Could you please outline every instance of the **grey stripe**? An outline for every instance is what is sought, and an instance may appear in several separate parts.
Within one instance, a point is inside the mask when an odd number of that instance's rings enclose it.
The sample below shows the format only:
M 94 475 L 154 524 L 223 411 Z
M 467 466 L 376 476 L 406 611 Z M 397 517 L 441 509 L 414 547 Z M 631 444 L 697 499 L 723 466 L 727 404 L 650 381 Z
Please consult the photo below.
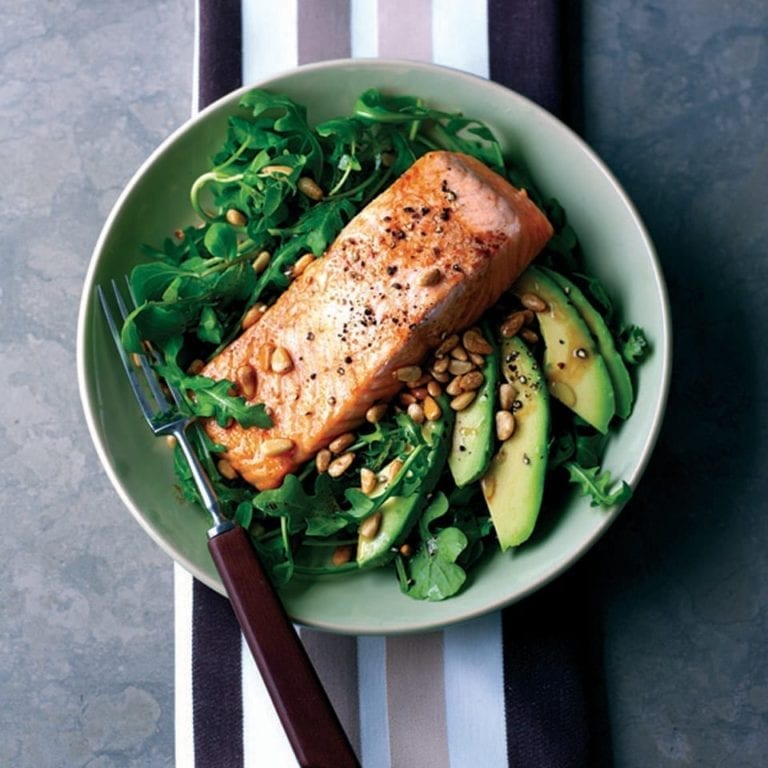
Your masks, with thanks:
M 356 753 L 360 756 L 361 750 L 358 687 L 357 641 L 354 637 L 337 635 L 302 628 L 299 635 L 317 671 L 319 677 Z
M 441 632 L 416 635 L 387 637 L 386 663 L 387 667 L 387 703 L 389 712 L 391 765 L 395 768 L 414 766 L 421 768 L 445 768 L 450 764 L 447 739 L 443 655 L 443 636 Z
M 298 0 L 297 10 L 298 40 L 298 63 L 302 64 L 325 60 L 350 57 L 351 53 L 350 28 L 350 0 Z
M 412 59 L 432 61 L 432 0 L 380 0 L 378 14 L 379 56 L 384 57 Z

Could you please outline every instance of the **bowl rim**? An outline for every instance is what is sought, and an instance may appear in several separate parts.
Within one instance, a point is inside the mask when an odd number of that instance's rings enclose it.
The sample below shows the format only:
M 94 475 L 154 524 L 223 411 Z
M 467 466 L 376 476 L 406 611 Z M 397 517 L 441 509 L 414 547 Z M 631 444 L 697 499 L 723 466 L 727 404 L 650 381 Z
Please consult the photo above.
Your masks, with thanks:
M 496 91 L 504 98 L 517 100 L 535 113 L 537 120 L 555 123 L 600 172 L 632 220 L 649 260 L 654 280 L 654 291 L 659 300 L 661 338 L 654 338 L 654 356 L 660 356 L 660 376 L 651 420 L 632 472 L 623 478 L 634 489 L 646 471 L 659 437 L 667 406 L 672 373 L 672 324 L 668 290 L 657 252 L 647 229 L 635 205 L 611 170 L 584 139 L 554 115 L 520 93 L 480 76 L 443 65 L 397 58 L 342 58 L 300 65 L 241 86 L 213 102 L 189 117 L 160 142 L 132 174 L 111 207 L 89 258 L 78 310 L 76 340 L 76 367 L 79 393 L 87 428 L 101 465 L 122 502 L 142 528 L 160 548 L 191 575 L 215 591 L 225 594 L 221 582 L 202 569 L 171 541 L 160 534 L 133 502 L 110 458 L 99 428 L 95 403 L 89 384 L 88 324 L 94 305 L 94 288 L 99 259 L 113 227 L 146 171 L 182 136 L 223 108 L 234 110 L 243 95 L 254 88 L 271 87 L 287 78 L 300 77 L 306 73 L 327 71 L 336 72 L 350 67 L 367 69 L 372 73 L 406 67 L 457 78 Z M 539 578 L 514 592 L 465 611 L 453 619 L 424 620 L 420 624 L 389 622 L 385 629 L 386 634 L 403 634 L 433 630 L 480 616 L 519 601 L 544 587 L 580 560 L 609 529 L 624 506 L 620 505 L 607 510 L 600 525 L 574 549 L 567 552 L 549 567 Z M 299 616 L 295 622 L 319 629 L 348 634 L 381 634 L 383 629 L 350 622 L 342 627 L 334 622 L 304 621 Z

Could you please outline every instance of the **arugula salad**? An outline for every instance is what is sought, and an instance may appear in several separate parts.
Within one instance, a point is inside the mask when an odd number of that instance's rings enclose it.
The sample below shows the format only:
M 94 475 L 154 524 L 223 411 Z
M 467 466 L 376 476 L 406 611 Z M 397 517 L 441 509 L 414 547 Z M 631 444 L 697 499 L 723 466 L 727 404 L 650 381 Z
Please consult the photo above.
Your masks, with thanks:
M 231 382 L 202 376 L 199 371 L 287 288 L 307 254 L 320 259 L 347 222 L 423 154 L 440 148 L 472 155 L 530 195 L 552 224 L 556 233 L 525 275 L 477 324 L 487 347 L 478 361 L 482 374 L 472 408 L 453 409 L 440 386 L 433 391 L 440 415 L 426 420 L 409 406 L 418 394 L 396 399 L 358 429 L 345 451 L 354 453 L 355 465 L 333 474 L 312 460 L 275 489 L 258 491 L 220 461 L 223 449 L 194 423 L 189 434 L 218 494 L 224 514 L 246 528 L 259 555 L 277 586 L 298 575 L 317 577 L 376 567 L 391 568 L 394 584 L 414 599 L 443 600 L 461 591 L 469 571 L 489 552 L 521 545 L 532 533 L 540 512 L 554 518 L 565 493 L 583 493 L 596 508 L 625 502 L 632 491 L 600 466 L 610 432 L 630 416 L 633 400 L 632 371 L 650 351 L 641 328 L 623 324 L 600 281 L 585 273 L 578 238 L 557 200 L 543 198 L 523 169 L 507 161 L 491 128 L 476 119 L 434 109 L 419 97 L 386 95 L 375 88 L 360 94 L 350 114 L 311 126 L 305 108 L 286 96 L 257 89 L 242 97 L 239 113 L 229 118 L 226 140 L 189 191 L 196 224 L 170 231 L 164 243 L 144 246 L 146 261 L 133 268 L 129 281 L 138 307 L 123 324 L 122 339 L 127 350 L 141 352 L 151 344 L 159 374 L 184 394 L 183 408 L 194 417 L 257 427 L 271 426 L 269 403 L 250 404 Z M 600 384 L 613 405 L 598 424 L 573 408 L 576 397 L 568 384 L 546 378 L 559 365 L 551 338 L 563 328 L 549 328 L 543 308 L 560 302 L 583 337 L 574 353 L 600 365 Z M 515 429 L 514 415 L 520 416 L 519 383 L 541 379 L 538 427 L 542 448 L 542 470 L 527 490 L 503 465 L 503 456 L 533 428 Z M 527 494 L 522 503 L 531 506 L 523 532 L 503 533 L 499 522 L 500 488 Z M 179 486 L 186 499 L 199 501 L 185 461 L 177 450 L 174 465 Z M 482 446 L 457 445 L 458 421 L 472 418 Z M 465 453 L 475 456 L 468 470 Z

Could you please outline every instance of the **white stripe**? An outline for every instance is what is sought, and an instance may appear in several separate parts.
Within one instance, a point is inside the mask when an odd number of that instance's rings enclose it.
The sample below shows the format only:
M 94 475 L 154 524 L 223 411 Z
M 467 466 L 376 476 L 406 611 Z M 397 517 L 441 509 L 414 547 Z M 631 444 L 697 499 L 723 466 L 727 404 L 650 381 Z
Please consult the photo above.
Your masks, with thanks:
M 369 58 L 378 56 L 378 0 L 351 0 L 350 9 L 350 21 L 351 57 L 356 58 Z
M 200 15 L 199 0 L 195 0 L 194 7 L 194 27 L 193 50 L 192 90 L 191 115 L 199 111 L 199 81 L 200 69 L 199 56 L 200 48 L 199 44 L 200 24 Z
M 489 74 L 489 60 L 487 22 L 487 3 L 462 0 L 433 0 L 432 6 L 433 61 L 438 64 L 451 67 L 487 78 Z
M 377 636 L 358 637 L 358 669 L 360 716 L 361 762 L 366 768 L 390 768 L 389 729 L 386 690 L 386 638 Z
M 451 768 L 462 768 L 478 765 L 478 756 L 482 756 L 482 765 L 486 768 L 496 768 L 507 765 L 501 616 L 497 611 L 490 614 L 444 630 L 444 672 L 448 742 Z
M 175 765 L 180 766 L 194 766 L 193 714 L 192 695 L 192 603 L 193 583 L 191 575 L 177 563 L 174 562 L 174 670 L 175 686 L 174 699 L 175 709 L 174 713 L 175 729 Z
M 256 666 L 247 644 L 243 638 L 241 645 L 242 681 L 243 701 L 243 734 L 244 768 L 262 768 L 266 766 L 273 768 L 298 768 L 298 763 L 264 684 L 263 679 Z
M 242 0 L 243 59 L 242 64 L 243 83 L 248 84 L 259 81 L 296 66 L 298 62 L 297 9 L 297 0 Z

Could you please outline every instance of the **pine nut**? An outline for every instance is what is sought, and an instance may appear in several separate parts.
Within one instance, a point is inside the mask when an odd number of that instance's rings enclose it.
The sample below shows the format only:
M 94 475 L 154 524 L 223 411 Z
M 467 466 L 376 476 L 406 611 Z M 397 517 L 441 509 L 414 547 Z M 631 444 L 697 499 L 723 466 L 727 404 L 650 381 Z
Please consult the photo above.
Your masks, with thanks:
M 396 376 L 398 380 L 406 383 L 411 381 L 415 381 L 421 378 L 422 372 L 420 366 L 414 365 L 410 365 L 399 368 L 396 372 Z
M 408 381 L 407 384 L 408 388 L 413 390 L 414 389 L 422 387 L 428 383 L 431 379 L 430 373 L 423 373 L 420 377 L 412 381 Z
M 234 480 L 237 476 L 237 472 L 232 465 L 227 459 L 220 459 L 217 463 L 217 469 L 220 475 L 226 479 L 230 480 Z
M 416 395 L 409 391 L 401 392 L 398 398 L 400 404 L 407 408 L 409 406 L 417 401 Z
M 514 433 L 516 425 L 515 417 L 509 410 L 500 410 L 495 415 L 495 425 L 497 438 L 502 442 L 508 440 Z
M 441 409 L 437 401 L 431 396 L 427 396 L 424 401 L 423 405 L 423 409 L 425 417 L 428 421 L 436 421 L 441 417 L 442 413 Z
M 270 364 L 271 370 L 275 373 L 282 374 L 290 371 L 293 367 L 293 361 L 288 351 L 283 346 L 278 346 L 273 350 L 270 360 Z
M 247 220 L 244 214 L 240 211 L 234 208 L 231 208 L 226 211 L 225 217 L 227 222 L 234 227 L 243 227 L 247 224 Z
M 196 357 L 189 365 L 187 369 L 187 373 L 191 375 L 196 375 L 200 373 L 203 369 L 205 365 L 204 361 Z
M 366 412 L 365 417 L 369 423 L 376 423 L 382 419 L 388 409 L 388 405 L 385 402 L 371 406 Z
M 499 403 L 502 410 L 510 410 L 514 401 L 518 395 L 518 391 L 511 383 L 502 383 L 499 389 Z
M 464 361 L 469 360 L 469 356 L 467 351 L 462 345 L 456 345 L 451 351 L 449 356 L 455 360 Z
M 469 360 L 477 366 L 482 368 L 485 364 L 485 358 L 482 354 L 476 353 L 469 353 Z
M 520 331 L 519 336 L 525 341 L 530 344 L 535 344 L 539 341 L 539 337 L 536 332 L 529 328 L 525 328 Z
M 409 557 L 412 553 L 412 549 L 410 545 L 406 542 L 400 546 L 399 551 L 400 554 L 405 557 Z
M 451 360 L 448 369 L 449 373 L 455 376 L 462 375 L 474 369 L 474 364 L 467 360 Z
M 460 341 L 458 334 L 453 334 L 444 340 L 435 351 L 435 357 L 438 358 L 442 357 L 449 353 Z
M 548 306 L 542 298 L 536 294 L 528 292 L 520 295 L 520 302 L 524 307 L 537 313 L 547 311 Z
M 422 274 L 420 281 L 420 285 L 424 287 L 430 287 L 438 284 L 442 278 L 442 271 L 438 268 L 433 268 Z
M 462 391 L 470 391 L 479 389 L 483 385 L 485 378 L 482 372 L 475 370 L 467 373 L 459 377 L 459 386 Z
M 404 463 L 401 459 L 395 459 L 385 468 L 386 474 L 386 478 L 390 483 L 394 480 L 402 468 Z
M 420 386 L 414 388 L 410 390 L 413 396 L 419 401 L 423 401 L 428 394 L 427 386 Z
M 347 545 L 343 545 L 336 548 L 332 554 L 331 561 L 334 566 L 340 566 L 345 564 L 352 559 L 353 551 L 352 547 Z
M 377 478 L 375 473 L 367 467 L 363 467 L 360 471 L 360 480 L 361 490 L 364 494 L 369 495 L 373 492 L 377 484 Z
M 166 435 L 165 438 L 166 444 L 167 444 L 169 448 L 175 448 L 177 441 L 176 437 L 173 435 Z
M 315 461 L 316 470 L 321 474 L 327 471 L 329 465 L 332 457 L 330 450 L 326 449 L 322 449 L 316 454 Z
M 408 406 L 407 411 L 408 416 L 417 424 L 422 424 L 425 420 L 425 414 L 423 408 L 420 403 L 414 402 Z
M 353 452 L 347 452 L 332 460 L 329 465 L 327 471 L 329 476 L 333 478 L 337 478 L 344 474 L 354 461 L 355 455 Z
M 244 316 L 241 324 L 243 329 L 244 330 L 248 329 L 261 319 L 267 310 L 267 306 L 264 304 L 256 304 L 249 308 Z
M 253 269 L 258 275 L 265 271 L 271 259 L 271 254 L 267 251 L 263 249 L 257 256 L 251 265 Z
M 293 449 L 295 444 L 293 440 L 289 438 L 271 438 L 264 441 L 262 445 L 262 455 L 268 457 L 272 457 L 283 454 Z
M 461 376 L 457 376 L 450 381 L 447 385 L 445 390 L 448 395 L 452 397 L 457 395 L 464 391 L 461 386 Z
M 433 374 L 441 374 L 446 372 L 448 368 L 450 362 L 450 358 L 445 356 L 436 360 L 431 369 Z
M 483 336 L 479 330 L 474 328 L 468 330 L 463 334 L 462 341 L 464 347 L 468 352 L 486 355 L 492 353 L 492 348 L 488 341 Z
M 324 198 L 324 193 L 320 186 L 315 181 L 309 177 L 303 176 L 297 181 L 297 189 L 312 200 L 319 201 Z
M 264 343 L 259 348 L 257 356 L 259 370 L 266 371 L 270 370 L 271 366 L 271 360 L 273 352 L 275 348 L 273 344 L 269 343 Z
M 359 529 L 359 534 L 363 537 L 369 539 L 375 538 L 381 526 L 382 515 L 381 511 L 377 511 L 361 522 Z
M 455 411 L 461 411 L 468 407 L 473 401 L 476 395 L 476 391 L 465 391 L 453 398 L 450 402 L 450 407 Z
M 256 394 L 257 377 L 256 373 L 252 366 L 248 364 L 244 364 L 239 367 L 236 372 L 236 380 L 242 394 L 246 399 L 250 400 Z
M 442 386 L 437 380 L 433 379 L 427 383 L 427 391 L 430 396 L 434 398 L 439 397 L 442 393 Z
M 516 336 L 524 324 L 525 316 L 523 312 L 514 312 L 507 317 L 503 322 L 500 328 L 501 335 L 506 338 L 510 338 Z
M 450 380 L 450 376 L 447 372 L 437 372 L 433 371 L 432 374 L 433 377 L 436 382 L 444 384 Z
M 291 276 L 295 278 L 302 274 L 309 265 L 314 262 L 315 258 L 314 254 L 310 252 L 305 254 L 296 261 L 291 270 Z
M 351 445 L 356 441 L 356 435 L 352 432 L 347 432 L 335 438 L 328 447 L 332 454 L 339 454 L 346 450 Z

